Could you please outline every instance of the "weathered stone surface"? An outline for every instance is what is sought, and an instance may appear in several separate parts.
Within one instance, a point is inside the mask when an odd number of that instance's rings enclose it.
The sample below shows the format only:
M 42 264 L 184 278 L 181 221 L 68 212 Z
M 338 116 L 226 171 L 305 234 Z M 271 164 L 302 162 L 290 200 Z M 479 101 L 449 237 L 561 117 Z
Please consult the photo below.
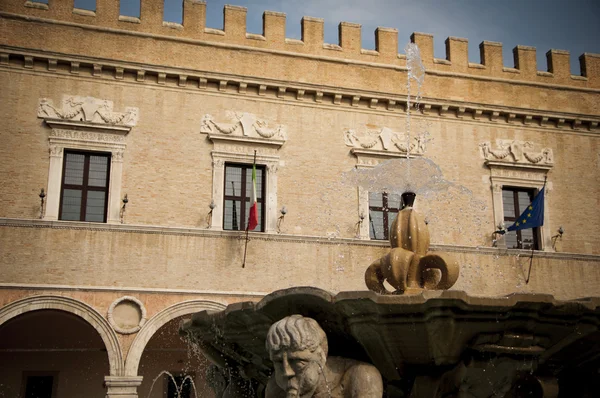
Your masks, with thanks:
M 258 303 L 237 303 L 218 313 L 198 313 L 182 327 L 181 332 L 189 335 L 219 366 L 226 366 L 246 376 L 257 385 L 268 385 L 274 364 L 264 344 L 272 324 L 292 314 L 298 314 L 315 319 L 328 337 L 330 354 L 372 364 L 381 372 L 386 391 L 401 391 L 407 395 L 414 388 L 413 397 L 437 397 L 455 390 L 471 390 L 483 395 L 511 389 L 536 389 L 544 383 L 552 385 L 564 375 L 577 371 L 583 374 L 598 366 L 599 354 L 597 343 L 600 339 L 600 300 L 596 298 L 573 301 L 558 301 L 548 295 L 512 295 L 494 298 L 471 297 L 460 291 L 427 291 L 414 295 L 378 295 L 372 292 L 345 292 L 334 296 L 322 290 L 308 287 L 283 290 L 272 293 Z
M 267 333 L 266 347 L 275 370 L 267 384 L 266 391 L 266 398 L 286 397 L 290 398 L 301 397 L 317 397 L 326 396 L 334 398 L 351 397 L 366 397 L 380 398 L 384 392 L 380 373 L 373 365 L 358 361 L 341 357 L 327 357 L 328 345 L 327 336 L 315 320 L 297 315 L 291 315 L 273 324 Z

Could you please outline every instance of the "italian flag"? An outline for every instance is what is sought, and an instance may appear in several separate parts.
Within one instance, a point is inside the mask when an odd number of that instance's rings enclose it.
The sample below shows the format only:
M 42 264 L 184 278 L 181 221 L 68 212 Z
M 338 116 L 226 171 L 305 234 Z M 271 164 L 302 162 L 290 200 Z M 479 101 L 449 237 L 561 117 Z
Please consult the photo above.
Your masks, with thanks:
M 250 202 L 250 207 L 249 214 L 247 230 L 254 230 L 258 224 L 258 210 L 257 205 L 256 182 L 256 160 L 254 160 L 252 172 L 252 194 Z

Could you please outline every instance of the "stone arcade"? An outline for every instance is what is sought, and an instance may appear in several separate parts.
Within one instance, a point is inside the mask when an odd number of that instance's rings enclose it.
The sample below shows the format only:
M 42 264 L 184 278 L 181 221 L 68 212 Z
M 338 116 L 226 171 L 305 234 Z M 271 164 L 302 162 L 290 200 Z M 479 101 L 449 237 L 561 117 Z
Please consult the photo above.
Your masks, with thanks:
M 271 364 L 264 345 L 269 326 L 294 313 L 315 319 L 329 338 L 329 355 L 370 363 L 379 369 L 387 392 L 407 391 L 408 386 L 467 385 L 488 367 L 514 369 L 513 362 L 493 363 L 501 351 L 518 349 L 516 356 L 532 358 L 535 380 L 518 377 L 517 386 L 547 378 L 574 396 L 598 389 L 597 374 L 588 370 L 599 364 L 588 345 L 598 340 L 594 297 L 600 296 L 599 136 L 600 55 L 587 53 L 579 57 L 580 72 L 573 76 L 568 52 L 547 49 L 548 65 L 536 65 L 536 48 L 521 46 L 514 48 L 515 65 L 503 65 L 502 43 L 483 41 L 476 62 L 469 62 L 467 39 L 448 37 L 445 59 L 434 58 L 432 35 L 421 33 L 399 38 L 396 29 L 377 28 L 374 49 L 361 49 L 361 25 L 341 22 L 339 43 L 325 43 L 323 19 L 286 20 L 285 14 L 265 11 L 263 33 L 247 33 L 245 8 L 226 5 L 222 29 L 207 28 L 204 1 L 184 0 L 182 25 L 163 22 L 163 0 L 142 0 L 140 17 L 119 15 L 119 1 L 97 0 L 95 10 L 77 9 L 72 0 L 1 0 L 0 5 L 0 387 L 5 396 L 17 396 L 38 385 L 63 397 L 157 398 L 176 395 L 168 371 L 179 384 L 190 375 L 200 398 L 215 396 L 208 379 L 219 374 L 204 357 L 189 356 L 185 342 L 176 339 L 180 321 L 202 311 L 220 311 L 231 305 L 249 309 L 258 362 L 230 375 L 267 383 Z M 428 247 L 406 248 L 391 277 L 379 260 L 389 254 L 389 227 L 400 208 L 398 193 L 368 179 L 385 171 L 391 180 L 410 151 L 412 161 L 435 165 L 444 179 L 464 186 L 477 207 L 452 188 L 429 197 L 419 194 L 414 209 L 424 216 L 430 232 Z M 374 284 L 392 292 L 412 283 L 421 284 L 417 263 L 439 257 L 461 269 L 450 290 L 405 296 L 365 292 L 365 269 L 376 262 Z M 547 179 L 544 225 L 531 233 L 493 235 Z M 398 51 L 410 40 L 418 45 L 426 68 L 420 110 L 411 114 L 412 135 L 407 134 L 407 58 Z M 249 235 L 246 267 L 242 269 L 244 212 L 254 150 L 257 154 L 260 227 Z M 410 350 L 417 340 L 400 348 L 411 361 L 401 376 L 395 368 L 397 336 L 415 335 L 437 344 L 418 346 L 425 358 Z M 315 305 L 302 310 L 275 292 L 297 286 L 313 286 L 301 299 Z M 416 369 L 429 369 L 433 357 L 444 367 L 444 378 L 428 383 Z M 489 329 L 474 340 L 461 341 L 470 325 L 481 319 Z M 438 329 L 455 339 L 450 353 L 437 343 Z M 372 318 L 401 330 L 391 334 L 361 321 Z M 302 24 L 301 39 L 286 38 L 286 24 Z M 375 332 L 381 336 L 376 347 L 358 345 Z M 511 322 L 516 316 L 526 321 L 528 330 L 514 330 Z M 410 316 L 411 322 L 393 324 L 385 315 Z M 351 183 L 346 177 L 355 172 L 365 177 L 365 184 Z M 564 318 L 555 312 L 571 314 L 565 330 L 553 324 Z M 436 270 L 424 274 L 425 281 L 439 282 Z M 289 313 L 276 312 L 272 302 L 289 307 Z M 539 325 L 550 326 L 542 339 Z M 465 351 L 471 362 L 456 358 Z M 542 303 L 521 294 L 536 294 Z

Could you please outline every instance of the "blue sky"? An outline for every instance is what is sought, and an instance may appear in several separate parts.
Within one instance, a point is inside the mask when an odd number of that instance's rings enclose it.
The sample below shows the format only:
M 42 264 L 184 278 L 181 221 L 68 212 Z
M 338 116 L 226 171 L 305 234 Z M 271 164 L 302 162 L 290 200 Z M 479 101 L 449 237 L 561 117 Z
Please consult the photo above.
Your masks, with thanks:
M 551 49 L 569 50 L 571 54 L 571 68 L 574 74 L 580 74 L 578 58 L 584 52 L 600 53 L 600 0 L 373 0 L 207 0 L 207 27 L 223 28 L 223 4 L 242 5 L 248 9 L 247 28 L 250 33 L 262 33 L 262 15 L 265 10 L 277 11 L 287 13 L 286 36 L 299 39 L 301 35 L 300 22 L 302 15 L 325 18 L 325 42 L 338 44 L 338 24 L 342 21 L 362 24 L 362 48 L 374 49 L 374 31 L 379 26 L 395 28 L 399 30 L 399 49 L 401 52 L 413 31 L 434 34 L 435 57 L 445 58 L 445 39 L 450 35 L 469 39 L 469 57 L 471 62 L 480 62 L 479 45 L 483 40 L 503 42 L 504 66 L 514 67 L 512 50 L 517 44 L 537 47 L 538 70 L 547 70 L 545 53 Z M 174 22 L 182 22 L 182 0 L 165 0 L 164 20 Z M 139 16 L 139 0 L 121 0 L 121 14 Z M 77 7 L 94 9 L 95 0 L 75 0 Z

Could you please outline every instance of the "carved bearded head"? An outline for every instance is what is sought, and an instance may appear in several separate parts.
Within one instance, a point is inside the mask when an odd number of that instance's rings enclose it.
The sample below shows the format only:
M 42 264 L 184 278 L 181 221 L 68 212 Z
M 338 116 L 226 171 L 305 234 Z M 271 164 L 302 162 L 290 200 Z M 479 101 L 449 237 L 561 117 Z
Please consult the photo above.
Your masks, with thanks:
M 292 315 L 277 322 L 271 326 L 267 335 L 266 346 L 275 369 L 275 378 L 278 386 L 286 392 L 286 398 L 292 398 L 307 396 L 311 397 L 317 386 L 326 363 L 328 345 L 325 333 L 314 319 L 302 317 L 301 315 Z

